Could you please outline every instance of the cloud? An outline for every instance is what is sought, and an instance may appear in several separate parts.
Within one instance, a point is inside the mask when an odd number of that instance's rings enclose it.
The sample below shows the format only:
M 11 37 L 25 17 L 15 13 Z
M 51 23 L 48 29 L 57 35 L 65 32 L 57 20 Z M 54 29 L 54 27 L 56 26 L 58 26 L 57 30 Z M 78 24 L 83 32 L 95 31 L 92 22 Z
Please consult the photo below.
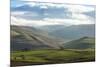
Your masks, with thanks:
M 90 15 L 92 14 L 89 12 L 93 11 L 92 13 L 94 13 L 95 12 L 95 8 L 93 6 L 77 5 L 69 4 L 71 5 L 66 4 L 62 4 L 60 5 L 52 3 L 36 3 L 29 1 L 31 2 L 24 2 L 24 5 L 20 7 L 22 8 L 20 9 L 16 9 L 13 11 L 11 11 L 11 24 L 16 25 L 21 25 L 34 26 L 49 25 L 53 25 L 57 24 L 64 25 L 72 25 L 87 24 L 94 24 L 95 20 L 95 18 L 94 17 L 90 17 L 95 15 Z M 13 7 L 16 8 L 21 8 L 19 7 Z
M 36 3 L 32 2 L 28 2 L 24 4 L 29 5 L 32 7 L 36 5 Z
M 48 7 L 43 5 L 39 7 L 43 9 L 48 9 Z
M 35 12 L 25 11 L 12 11 L 11 14 L 11 16 L 14 16 L 20 18 L 31 20 L 37 20 L 42 19 L 40 15 L 39 14 Z
M 12 14 L 10 15 L 17 15 L 15 16 L 23 15 L 27 12 L 24 11 L 15 11 L 10 13 Z
M 77 5 L 69 5 L 65 8 L 68 8 L 69 11 L 78 13 L 87 12 L 95 10 L 95 8 L 89 6 Z
M 78 19 L 72 19 L 74 18 L 70 19 L 56 19 L 44 18 L 44 20 L 29 20 L 22 18 L 20 18 L 12 16 L 11 19 L 11 24 L 14 25 L 18 25 L 31 26 L 38 26 L 51 25 L 68 25 L 66 26 L 73 25 L 86 24 L 94 24 L 95 21 L 93 20 L 90 19 L 92 18 L 87 18 L 87 16 L 82 17 L 81 14 L 78 18 Z M 77 16 L 75 17 L 77 18 Z M 79 18 L 79 17 L 80 17 L 81 18 Z
M 24 2 L 24 5 L 21 6 L 25 7 L 23 6 L 28 5 L 32 10 L 36 5 L 38 9 L 39 8 L 42 9 L 55 8 L 59 8 L 57 9 L 62 8 L 63 8 L 67 11 L 68 11 L 79 13 L 85 12 L 94 11 L 95 9 L 95 7 L 82 5 L 77 5 L 69 4 L 71 5 L 65 4 L 61 4 L 47 3 L 42 3 L 28 2 Z M 16 6 L 15 8 L 17 8 Z M 27 10 L 29 10 L 28 8 Z M 19 7 L 20 7 L 20 6 L 19 5 Z M 67 10 L 67 9 L 68 9 L 69 10 Z
M 26 5 L 30 6 L 30 8 L 34 8 L 32 7 L 37 6 L 41 8 L 46 9 L 50 7 L 59 8 L 65 8 L 66 9 L 67 7 L 69 11 L 76 12 L 86 12 L 95 10 L 95 8 L 91 6 L 88 6 L 76 4 L 77 5 L 71 4 L 62 4 L 48 3 L 37 3 L 30 1 L 26 2 L 21 3 L 23 4 L 19 4 L 15 7 L 18 7 Z M 12 5 L 13 5 L 13 4 L 12 3 Z
M 78 4 L 84 4 L 91 5 L 95 5 L 96 3 L 96 1 L 94 0 L 20 0 L 23 1 L 29 1 L 33 2 L 31 1 L 41 2 L 45 2 L 58 3 L 65 3 Z
M 45 18 L 44 20 L 48 22 L 51 22 L 56 23 L 57 22 L 61 24 L 62 25 L 74 25 L 87 24 L 94 24 L 95 21 L 92 20 L 87 18 L 85 19 L 80 18 L 82 19 L 53 19 Z M 79 17 L 81 17 L 80 15 Z M 76 16 L 76 18 L 77 18 L 77 17 Z
M 11 16 L 11 25 L 15 25 L 28 26 L 37 26 L 46 25 L 50 25 L 61 24 L 63 23 L 55 22 L 54 23 L 52 22 L 40 20 L 29 20 L 21 18 L 16 18 L 18 17 Z

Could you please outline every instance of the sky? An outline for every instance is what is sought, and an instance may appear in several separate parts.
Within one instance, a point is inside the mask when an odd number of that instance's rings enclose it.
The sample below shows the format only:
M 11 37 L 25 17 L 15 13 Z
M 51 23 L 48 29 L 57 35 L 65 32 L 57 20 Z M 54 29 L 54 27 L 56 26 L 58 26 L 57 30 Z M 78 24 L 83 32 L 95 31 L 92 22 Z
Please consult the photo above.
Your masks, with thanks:
M 95 0 L 21 0 L 24 1 L 34 1 L 45 2 L 49 2 L 62 3 L 67 3 L 80 4 L 86 4 L 91 5 L 95 5 Z
M 34 26 L 52 25 L 65 25 L 67 26 L 72 25 L 87 24 L 94 24 L 95 22 L 95 0 L 11 0 L 11 24 L 15 25 L 19 25 Z M 41 3 L 35 3 L 37 2 L 43 2 Z

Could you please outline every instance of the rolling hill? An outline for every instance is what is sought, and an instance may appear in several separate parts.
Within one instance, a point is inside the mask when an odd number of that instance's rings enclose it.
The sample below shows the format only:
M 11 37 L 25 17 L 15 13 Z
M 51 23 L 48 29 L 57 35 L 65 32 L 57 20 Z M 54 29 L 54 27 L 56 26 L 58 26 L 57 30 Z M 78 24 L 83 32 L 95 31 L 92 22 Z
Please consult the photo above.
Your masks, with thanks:
M 47 30 L 45 30 L 49 32 L 49 35 L 63 39 L 66 39 L 64 40 L 69 41 L 73 40 L 86 36 L 90 37 L 94 37 L 95 33 L 95 24 L 86 24 L 82 25 L 78 25 L 66 26 L 58 26 L 60 25 L 56 26 L 58 25 L 54 26 L 48 26 Z M 52 29 L 53 28 L 53 30 L 49 30 Z M 54 29 L 55 29 L 55 30 L 54 31 Z
M 64 46 L 64 48 L 71 49 L 94 49 L 95 47 L 95 38 L 91 37 L 82 37 L 82 38 L 75 40 L 73 40 L 69 42 L 63 44 Z
M 31 49 L 37 49 L 52 48 L 59 48 L 59 44 L 60 45 L 58 41 L 60 40 L 57 41 L 57 39 L 54 39 L 48 36 L 46 32 L 41 31 L 32 27 L 22 26 L 13 26 L 15 25 L 11 26 L 11 50 L 16 50 Z

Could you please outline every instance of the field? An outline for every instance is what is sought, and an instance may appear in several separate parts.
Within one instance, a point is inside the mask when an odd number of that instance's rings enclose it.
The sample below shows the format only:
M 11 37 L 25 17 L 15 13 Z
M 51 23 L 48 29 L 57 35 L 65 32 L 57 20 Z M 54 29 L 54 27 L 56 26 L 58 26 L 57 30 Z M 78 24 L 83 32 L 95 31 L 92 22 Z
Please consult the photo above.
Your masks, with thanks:
M 95 61 L 95 50 L 91 49 L 83 50 L 78 50 L 74 49 L 76 50 L 70 49 L 41 49 L 39 50 L 34 50 L 20 51 L 15 51 L 11 52 L 11 66 L 16 66 L 31 65 L 35 65 L 50 64 L 65 63 L 81 62 L 83 62 Z

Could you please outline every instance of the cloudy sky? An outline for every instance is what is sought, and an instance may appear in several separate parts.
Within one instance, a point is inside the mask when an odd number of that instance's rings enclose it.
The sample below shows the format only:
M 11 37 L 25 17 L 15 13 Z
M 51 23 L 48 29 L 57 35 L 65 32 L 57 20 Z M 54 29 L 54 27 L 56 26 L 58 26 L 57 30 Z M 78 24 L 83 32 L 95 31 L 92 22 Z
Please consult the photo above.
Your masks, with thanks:
M 39 25 L 37 26 L 41 25 L 39 26 L 44 25 L 54 25 L 54 24 L 70 26 L 69 25 L 89 24 L 94 24 L 95 22 L 95 0 L 11 0 L 11 24 L 16 25 L 21 25 L 34 26 L 34 25 L 36 26 Z

